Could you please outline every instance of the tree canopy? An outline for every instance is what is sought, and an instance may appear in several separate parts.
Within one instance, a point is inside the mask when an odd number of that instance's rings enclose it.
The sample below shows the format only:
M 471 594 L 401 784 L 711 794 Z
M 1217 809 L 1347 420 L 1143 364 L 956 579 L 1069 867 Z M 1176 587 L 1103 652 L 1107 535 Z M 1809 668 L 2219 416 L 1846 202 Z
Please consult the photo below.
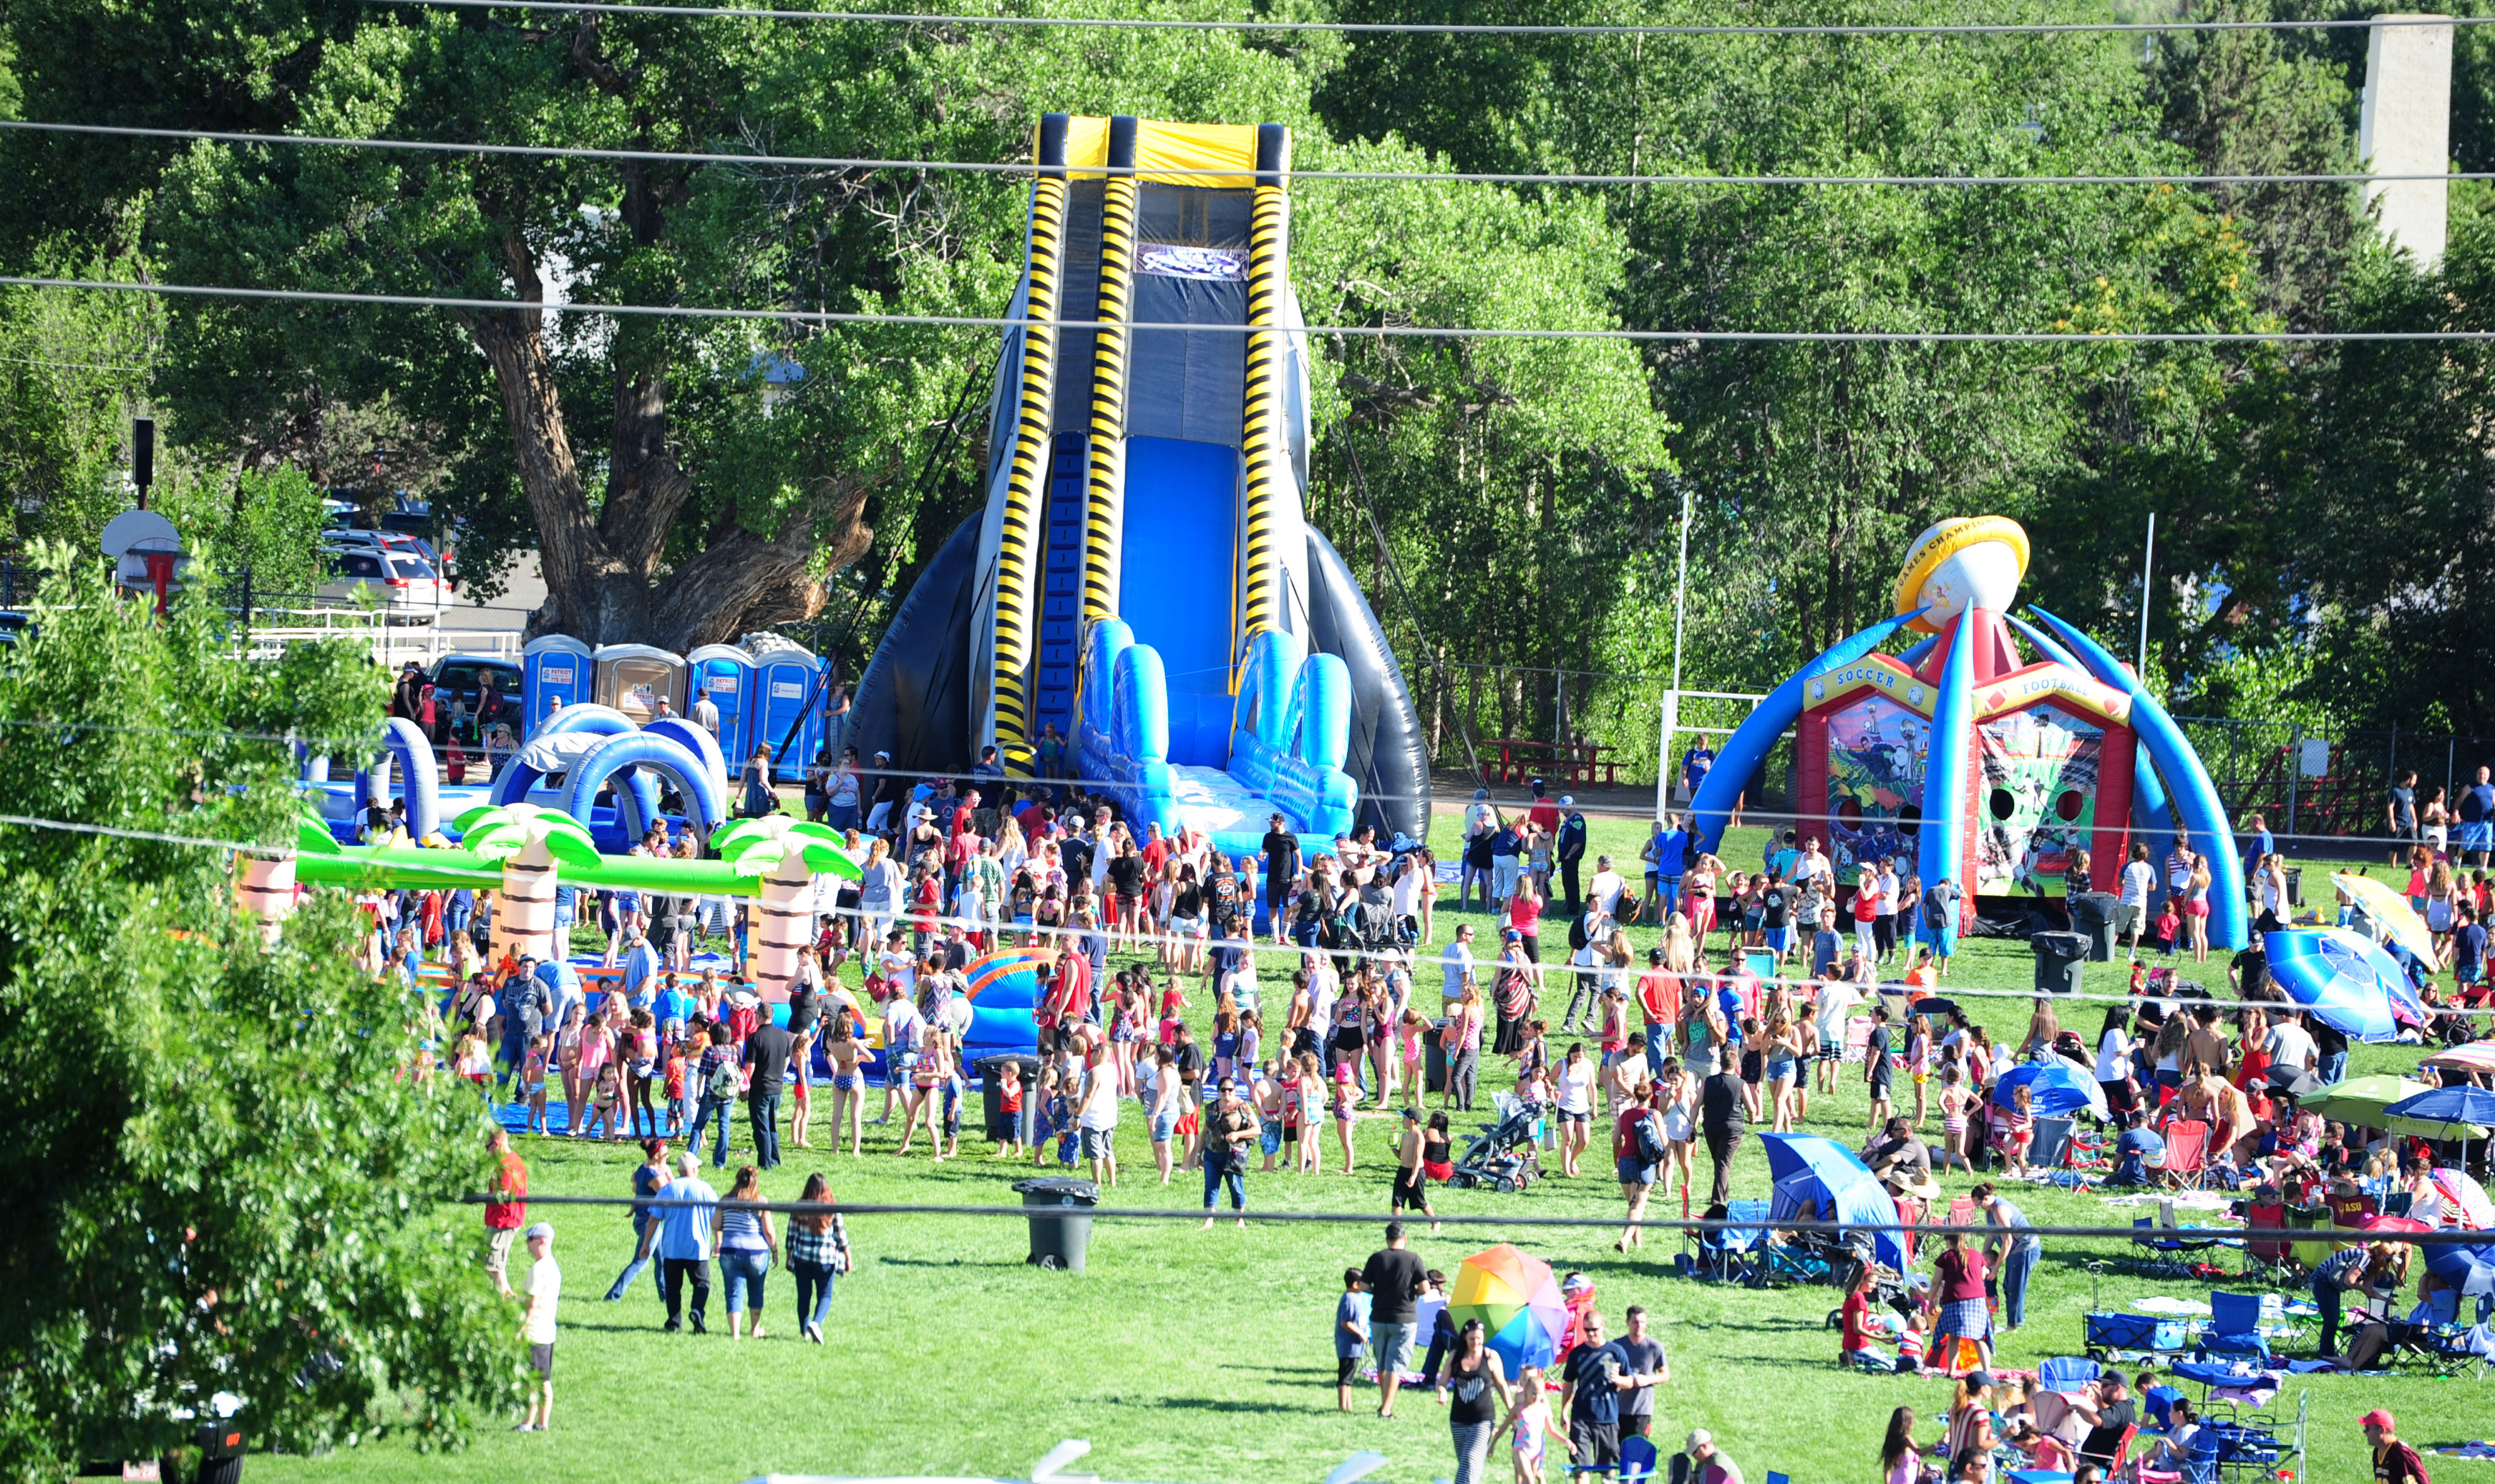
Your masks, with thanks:
M 335 465 L 343 438 L 387 440 L 459 530 L 469 592 L 487 596 L 502 555 L 538 549 L 552 590 L 536 627 L 683 646 L 820 615 L 859 650 L 974 494 L 994 331 L 904 325 L 610 319 L 553 310 L 557 299 L 980 316 L 1001 312 L 1017 271 L 1028 186 L 1013 177 L 673 159 L 555 158 L 10 135 L 0 233 L 30 263 L 106 262 L 183 280 L 545 301 L 542 313 L 192 301 L 155 309 L 145 393 L 201 469 Z M 2202 707 L 2224 706 L 2238 655 L 2329 652 L 2353 721 L 2410 706 L 2381 677 L 2450 656 L 2447 606 L 2414 538 L 2354 564 L 2338 555 L 2369 510 L 2464 534 L 2484 524 L 2476 423 L 2405 404 L 2391 426 L 2429 445 L 2380 459 L 2381 418 L 2336 425 L 2391 381 L 2441 385 L 2472 364 L 2426 349 L 2252 346 L 1376 341 L 1347 336 L 1322 346 L 1310 502 L 1413 662 L 1660 672 L 1680 499 L 1692 504 L 1692 683 L 1751 688 L 1881 613 L 1902 545 L 1934 517 L 1987 509 L 2022 519 L 2038 539 L 2032 594 L 2083 624 L 2129 633 L 2145 599 L 2167 670 Z M 27 118 L 737 156 L 1020 161 L 1044 110 L 1290 124 L 1303 170 L 1974 175 L 2345 171 L 2353 167 L 2362 32 L 1876 37 L 1455 36 L 995 28 L 376 7 L 326 0 L 155 0 L 129 17 L 40 0 L 10 12 L 10 104 Z M 2423 265 L 2387 250 L 2347 185 L 1560 186 L 1302 180 L 1295 191 L 1293 273 L 1315 323 L 1709 330 L 2324 330 L 2465 311 L 2487 251 L 2464 187 L 2446 262 Z M 1664 0 L 1304 0 L 1275 18 L 1690 22 L 1962 19 L 1936 0 L 1862 11 Z M 2454 149 L 2483 153 L 2495 55 L 2467 32 L 2457 61 Z M 43 417 L 28 417 L 20 488 L 98 487 Z M 2031 0 L 1987 18 L 2094 19 L 2092 5 Z M 2292 15 L 2290 0 L 2204 0 L 2195 16 Z M 2160 577 L 2142 594 L 2136 556 L 2148 513 L 2159 514 Z M 1518 689 L 1519 726 L 1549 726 L 1546 704 Z M 2495 720 L 2446 695 L 2449 726 Z

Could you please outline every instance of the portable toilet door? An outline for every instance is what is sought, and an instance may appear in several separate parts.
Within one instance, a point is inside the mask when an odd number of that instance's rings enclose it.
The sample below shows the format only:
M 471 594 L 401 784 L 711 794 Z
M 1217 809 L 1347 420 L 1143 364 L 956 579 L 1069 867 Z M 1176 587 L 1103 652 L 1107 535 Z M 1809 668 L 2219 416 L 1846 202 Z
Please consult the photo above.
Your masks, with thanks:
M 687 656 L 692 701 L 697 702 L 706 688 L 719 716 L 718 738 L 721 752 L 733 774 L 751 753 L 752 714 L 756 678 L 755 663 L 747 652 L 731 645 L 714 644 L 696 648 Z M 686 716 L 693 715 L 689 703 Z
M 597 680 L 596 700 L 616 709 L 637 725 L 657 719 L 659 700 L 666 700 L 671 716 L 684 717 L 688 703 L 685 660 L 671 652 L 641 643 L 602 645 L 595 651 Z
M 592 650 L 584 642 L 568 635 L 548 634 L 528 642 L 522 654 L 522 698 L 526 736 L 535 736 L 559 705 L 587 703 L 594 694 Z
M 806 767 L 823 745 L 821 665 L 811 653 L 792 644 L 775 648 L 756 657 L 757 683 L 762 695 L 754 712 L 758 726 L 735 759 L 738 770 L 756 745 L 772 747 L 775 776 L 782 781 L 801 781 Z

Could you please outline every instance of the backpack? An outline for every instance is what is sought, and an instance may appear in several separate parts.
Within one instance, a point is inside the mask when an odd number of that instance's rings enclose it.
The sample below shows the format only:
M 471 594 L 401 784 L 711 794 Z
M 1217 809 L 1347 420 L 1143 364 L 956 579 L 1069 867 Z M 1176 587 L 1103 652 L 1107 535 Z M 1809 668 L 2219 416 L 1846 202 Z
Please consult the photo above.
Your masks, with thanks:
M 1640 1164 L 1651 1165 L 1663 1163 L 1667 1156 L 1668 1149 L 1657 1128 L 1657 1122 L 1650 1111 L 1638 1117 L 1632 1127 Z
M 1569 928 L 1569 943 L 1572 952 L 1583 950 L 1587 944 L 1588 939 L 1586 927 L 1586 913 L 1580 912 L 1572 916 Z

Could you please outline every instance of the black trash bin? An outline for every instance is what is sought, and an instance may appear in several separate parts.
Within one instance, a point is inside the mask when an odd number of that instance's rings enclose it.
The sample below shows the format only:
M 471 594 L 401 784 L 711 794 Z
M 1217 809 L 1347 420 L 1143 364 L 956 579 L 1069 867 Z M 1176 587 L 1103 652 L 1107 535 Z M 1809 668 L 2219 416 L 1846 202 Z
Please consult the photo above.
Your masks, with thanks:
M 1447 1087 L 1447 1065 L 1445 1051 L 1440 1038 L 1448 1018 L 1442 1016 L 1432 1021 L 1425 1037 L 1425 1091 L 1433 1094 L 1445 1092 Z
M 1092 1180 L 1069 1177 L 1038 1177 L 1018 1182 L 1011 1188 L 1022 1194 L 1028 1214 L 1030 1252 L 1025 1261 L 1041 1267 L 1078 1273 L 1083 1272 L 1093 1219 L 1089 1212 L 1098 1204 L 1098 1186 Z
M 2088 938 L 2076 932 L 2043 932 L 2031 935 L 2030 941 L 2035 956 L 2035 988 L 2039 993 L 2075 994 L 2081 988 L 2081 971 L 2088 947 Z
M 2285 869 L 2287 906 L 2300 908 L 2305 904 L 2301 892 L 2301 882 L 2302 867 L 2291 865 Z
M 2094 962 L 2111 962 L 2115 945 L 2114 919 L 2120 900 L 2115 893 L 2084 892 L 2072 895 L 2067 900 L 2074 931 L 2085 937 L 2088 943 L 2086 960 Z
M 987 1139 L 993 1142 L 1012 1141 L 1028 1143 L 1028 1125 L 1034 1106 L 1033 1089 L 1042 1064 L 1036 1056 L 1018 1053 L 1000 1053 L 978 1058 L 973 1064 L 982 1085 L 984 1128 Z M 1019 1117 L 1007 1115 L 1002 1106 L 998 1069 L 1009 1063 L 1017 1067 L 1023 1091 L 1023 1109 Z M 1018 1121 L 1027 1126 L 1022 1130 L 1015 1128 Z

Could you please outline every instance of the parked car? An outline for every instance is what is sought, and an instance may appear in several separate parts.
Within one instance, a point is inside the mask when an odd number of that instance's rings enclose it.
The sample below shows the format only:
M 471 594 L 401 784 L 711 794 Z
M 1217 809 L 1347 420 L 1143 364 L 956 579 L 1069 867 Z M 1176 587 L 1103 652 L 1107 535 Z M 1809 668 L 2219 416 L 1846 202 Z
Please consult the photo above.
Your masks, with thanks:
M 461 742 L 482 746 L 476 716 L 484 678 L 490 674 L 505 701 L 505 720 L 511 724 L 515 739 L 527 731 L 521 716 L 521 667 L 513 661 L 487 655 L 456 653 L 442 656 L 432 664 L 426 678 L 436 689 L 436 702 L 456 703 L 466 723 L 456 732 Z
M 384 610 L 387 623 L 433 624 L 448 602 L 447 590 L 428 564 L 415 555 L 358 542 L 325 544 L 323 550 L 324 581 L 319 596 L 331 602 L 371 601 Z

